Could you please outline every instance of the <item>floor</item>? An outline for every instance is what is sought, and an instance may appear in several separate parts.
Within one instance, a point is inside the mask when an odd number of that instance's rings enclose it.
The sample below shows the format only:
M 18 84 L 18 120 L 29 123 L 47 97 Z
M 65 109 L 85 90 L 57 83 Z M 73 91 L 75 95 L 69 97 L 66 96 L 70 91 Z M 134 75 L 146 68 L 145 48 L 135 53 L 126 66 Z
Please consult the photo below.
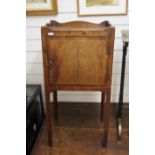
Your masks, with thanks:
M 59 116 L 58 121 L 54 123 L 53 136 L 54 136 L 53 141 L 53 147 L 48 147 L 47 143 L 46 120 L 44 121 L 37 139 L 35 144 L 32 150 L 31 155 L 128 155 L 129 153 L 129 109 L 124 107 L 123 112 L 123 119 L 122 124 L 123 128 L 122 137 L 122 141 L 117 141 L 116 126 L 116 121 L 115 117 L 117 108 L 116 104 L 111 104 L 110 124 L 109 135 L 108 148 L 102 148 L 101 143 L 103 135 L 103 127 L 102 129 L 103 124 L 100 120 L 100 104 L 94 103 L 59 103 Z

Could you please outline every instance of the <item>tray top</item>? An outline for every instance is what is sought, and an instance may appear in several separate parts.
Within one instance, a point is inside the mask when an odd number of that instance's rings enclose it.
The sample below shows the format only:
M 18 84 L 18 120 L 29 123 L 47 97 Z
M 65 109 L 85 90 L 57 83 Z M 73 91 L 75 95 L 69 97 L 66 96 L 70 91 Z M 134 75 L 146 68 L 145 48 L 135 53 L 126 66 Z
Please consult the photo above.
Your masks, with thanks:
M 107 28 L 112 27 L 110 23 L 108 22 L 110 21 L 104 21 L 98 24 L 84 21 L 73 21 L 64 23 L 60 23 L 56 21 L 52 21 L 54 20 L 50 21 L 51 22 L 47 23 L 45 27 L 47 27 L 54 30 L 102 30 Z
M 111 25 L 108 21 L 104 21 L 98 24 L 89 22 L 81 21 L 73 21 L 64 23 L 60 23 L 56 21 L 50 21 L 50 22 L 46 24 L 46 25 L 42 27 L 42 31 L 46 30 L 46 33 L 49 32 L 48 35 L 49 36 L 89 36 L 96 37 L 94 36 L 100 37 L 114 37 L 114 34 L 115 28 L 111 26 Z

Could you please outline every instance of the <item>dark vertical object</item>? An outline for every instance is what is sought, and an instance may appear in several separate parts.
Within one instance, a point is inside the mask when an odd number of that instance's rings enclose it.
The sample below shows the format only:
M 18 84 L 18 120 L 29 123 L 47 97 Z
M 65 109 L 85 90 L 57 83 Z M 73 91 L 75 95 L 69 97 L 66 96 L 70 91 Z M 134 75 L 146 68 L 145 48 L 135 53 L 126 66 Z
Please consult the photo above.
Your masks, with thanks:
M 124 42 L 123 45 L 123 51 L 122 62 L 121 77 L 120 87 L 119 102 L 117 115 L 118 123 L 118 139 L 121 140 L 121 127 L 122 129 L 121 124 L 122 115 L 123 107 L 123 100 L 124 86 L 125 69 L 126 61 L 127 48 L 129 43 L 128 42 Z
M 58 105 L 57 100 L 57 91 L 54 91 L 53 94 L 53 104 L 54 108 L 53 106 L 54 110 L 54 119 L 57 120 L 58 118 L 58 107 L 57 103 Z

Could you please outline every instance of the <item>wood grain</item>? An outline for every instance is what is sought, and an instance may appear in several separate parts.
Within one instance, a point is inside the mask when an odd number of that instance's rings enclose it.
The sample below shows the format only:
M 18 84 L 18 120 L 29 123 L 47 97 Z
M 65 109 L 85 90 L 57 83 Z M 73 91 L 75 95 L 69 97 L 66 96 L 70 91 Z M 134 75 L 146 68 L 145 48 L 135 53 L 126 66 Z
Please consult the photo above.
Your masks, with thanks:
M 47 42 L 49 59 L 54 60 L 54 64 L 53 69 L 49 70 L 50 82 L 52 84 L 67 84 L 92 85 L 103 85 L 105 81 L 106 70 L 108 53 L 106 48 L 105 43 L 100 37 L 93 37 L 89 38 L 85 37 L 53 37 L 54 38 L 48 40 Z M 52 52 L 49 51 L 54 51 Z

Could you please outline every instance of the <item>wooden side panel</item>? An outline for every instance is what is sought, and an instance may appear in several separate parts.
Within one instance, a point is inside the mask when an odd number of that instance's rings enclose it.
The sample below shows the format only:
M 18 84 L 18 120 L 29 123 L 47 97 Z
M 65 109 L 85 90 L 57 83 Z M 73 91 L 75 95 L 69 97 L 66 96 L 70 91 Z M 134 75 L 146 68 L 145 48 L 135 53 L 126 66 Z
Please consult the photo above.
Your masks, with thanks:
M 48 37 L 47 42 L 48 55 L 49 59 L 53 61 L 54 65 L 50 70 L 49 68 L 49 83 L 51 84 L 66 85 L 87 85 L 96 86 L 103 85 L 105 84 L 107 69 L 107 65 L 108 53 L 106 44 L 106 40 L 102 37 Z

